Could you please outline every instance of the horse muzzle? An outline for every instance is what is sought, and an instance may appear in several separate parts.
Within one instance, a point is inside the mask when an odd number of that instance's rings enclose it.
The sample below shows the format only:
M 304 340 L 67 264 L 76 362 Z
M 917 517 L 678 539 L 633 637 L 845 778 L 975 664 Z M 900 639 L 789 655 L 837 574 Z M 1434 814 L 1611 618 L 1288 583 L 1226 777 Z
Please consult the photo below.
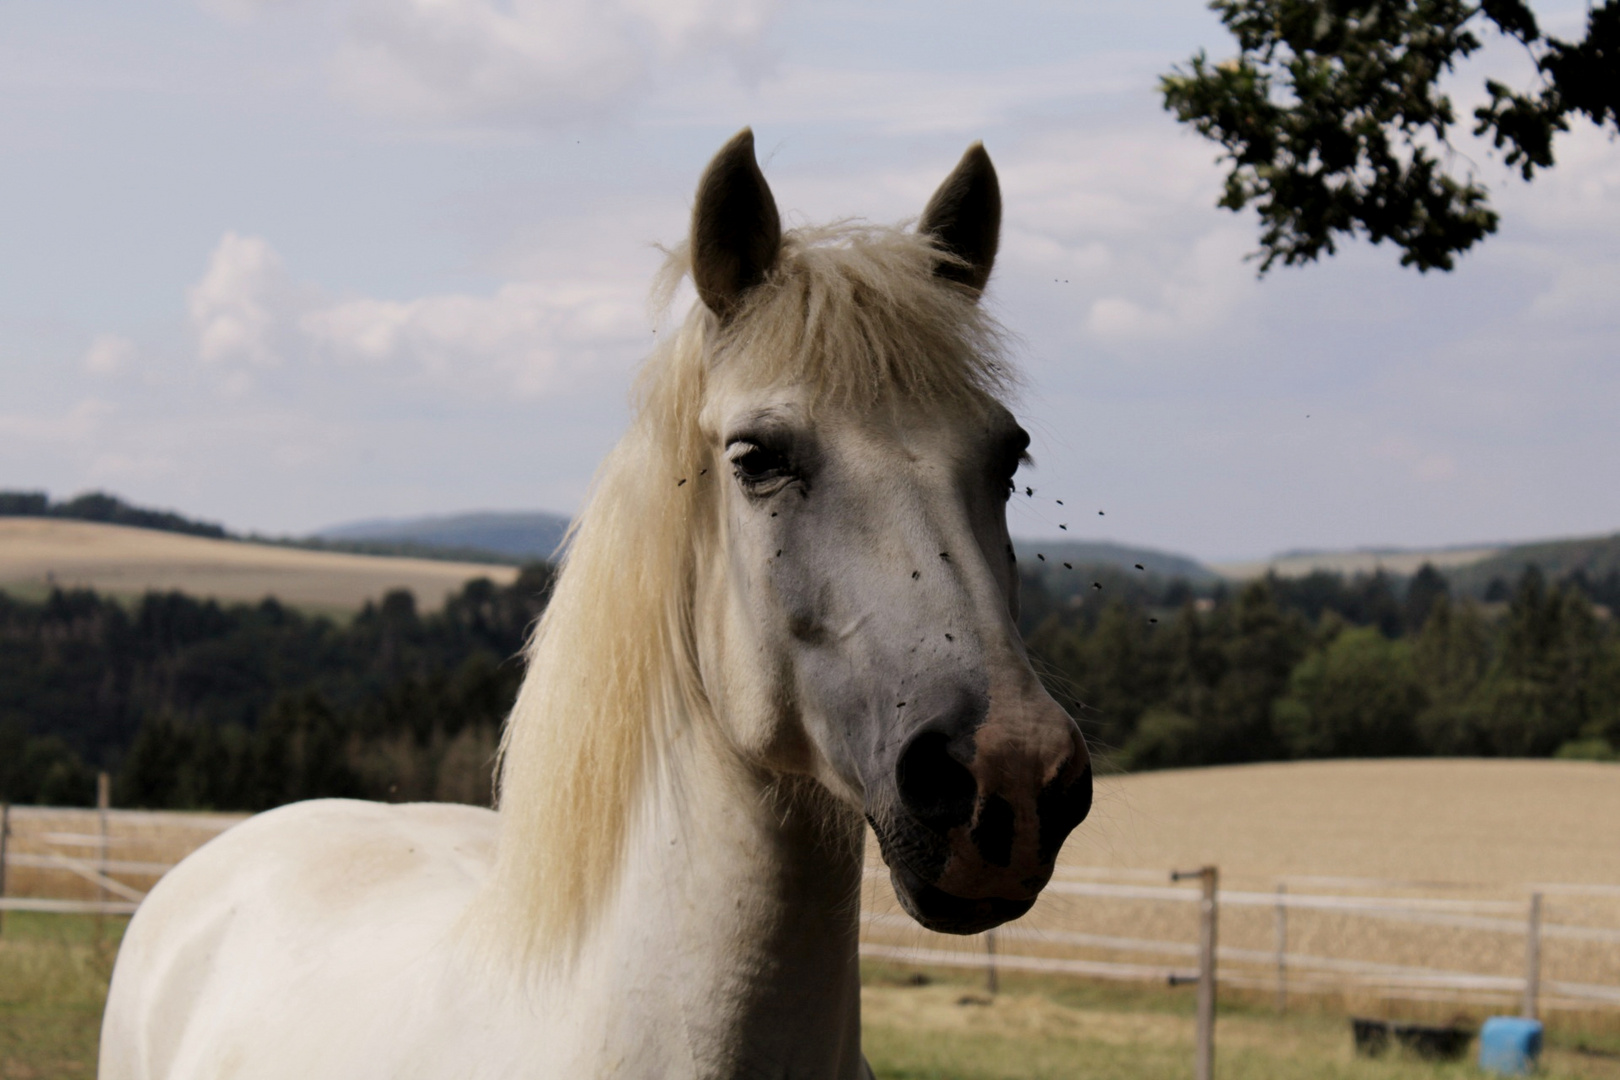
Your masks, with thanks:
M 1061 844 L 1088 813 L 1092 802 L 1092 769 L 1083 738 L 1073 720 L 1049 698 L 999 713 L 994 709 L 976 725 L 972 716 L 946 717 L 924 726 L 903 746 L 894 771 L 896 794 L 886 813 L 869 815 L 898 898 L 907 912 L 927 929 L 956 934 L 975 934 L 1025 914 L 1050 879 Z

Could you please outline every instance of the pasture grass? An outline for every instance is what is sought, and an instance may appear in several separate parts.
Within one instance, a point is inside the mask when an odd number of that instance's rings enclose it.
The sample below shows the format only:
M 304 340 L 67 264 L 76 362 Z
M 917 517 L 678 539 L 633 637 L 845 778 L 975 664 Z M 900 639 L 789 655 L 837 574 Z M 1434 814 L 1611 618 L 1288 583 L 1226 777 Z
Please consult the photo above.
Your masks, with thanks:
M 981 975 L 930 970 L 925 986 L 912 984 L 916 970 L 868 963 L 863 969 L 863 1046 L 878 1080 L 1190 1080 L 1193 1055 L 1193 991 L 1141 985 L 1092 983 L 1055 978 L 1004 976 L 994 999 L 986 994 Z M 1473 1063 L 1478 1044 L 1458 1063 L 1432 1063 L 1402 1053 L 1369 1059 L 1354 1055 L 1347 1016 L 1329 1003 L 1315 1002 L 1280 1017 L 1257 998 L 1224 1001 L 1217 1021 L 1216 1076 L 1221 1080 L 1481 1080 L 1485 1075 Z M 1551 1029 L 1538 1076 L 1544 1080 L 1620 1080 L 1620 1055 L 1613 1051 L 1614 1035 L 1558 1024 Z
M 1095 983 L 1053 977 L 1005 975 L 994 999 L 985 993 L 981 974 L 957 971 L 928 971 L 923 985 L 914 985 L 918 970 L 880 963 L 863 966 L 864 1047 L 879 1080 L 1191 1080 L 1194 993 L 1148 985 Z M 124 919 L 87 917 L 7 913 L 0 941 L 0 1080 L 71 1080 L 94 1077 L 101 1011 Z M 1459 1063 L 1434 1064 L 1403 1056 L 1368 1059 L 1353 1055 L 1347 1018 L 1330 1002 L 1305 1002 L 1285 1016 L 1274 1016 L 1265 1000 L 1235 996 L 1223 1001 L 1217 1028 L 1216 1074 L 1222 1080 L 1483 1080 L 1470 1057 Z M 1543 1080 L 1620 1080 L 1620 1035 L 1612 1016 L 1595 1028 L 1555 1022 L 1538 1076 Z
M 92 917 L 7 912 L 0 938 L 0 1080 L 71 1080 L 94 1077 L 101 1015 L 116 951 L 126 920 L 119 918 L 96 919 Z

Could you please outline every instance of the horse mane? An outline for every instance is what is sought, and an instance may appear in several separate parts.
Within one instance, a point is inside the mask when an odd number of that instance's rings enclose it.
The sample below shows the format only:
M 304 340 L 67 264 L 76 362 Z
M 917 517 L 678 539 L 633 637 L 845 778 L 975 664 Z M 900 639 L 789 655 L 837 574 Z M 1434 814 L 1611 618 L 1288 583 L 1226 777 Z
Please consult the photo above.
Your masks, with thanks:
M 813 402 L 851 403 L 901 397 L 921 405 L 983 408 L 1012 388 L 1014 378 L 1003 360 L 1002 333 L 973 293 L 935 274 L 944 256 L 925 234 L 847 222 L 786 232 L 778 263 L 725 325 L 699 302 L 646 361 L 636 382 L 630 428 L 597 471 L 586 506 L 573 523 L 552 597 L 527 646 L 527 672 L 505 730 L 498 759 L 499 842 L 491 881 L 469 914 L 528 965 L 569 961 L 610 899 L 635 826 L 648 812 L 666 746 L 686 729 L 716 723 L 699 677 L 693 615 L 696 571 L 713 538 L 715 492 L 725 473 L 698 431 L 708 372 L 719 365 L 739 365 L 756 385 L 808 384 Z M 690 268 L 687 247 L 671 250 L 655 284 L 654 303 L 666 306 Z

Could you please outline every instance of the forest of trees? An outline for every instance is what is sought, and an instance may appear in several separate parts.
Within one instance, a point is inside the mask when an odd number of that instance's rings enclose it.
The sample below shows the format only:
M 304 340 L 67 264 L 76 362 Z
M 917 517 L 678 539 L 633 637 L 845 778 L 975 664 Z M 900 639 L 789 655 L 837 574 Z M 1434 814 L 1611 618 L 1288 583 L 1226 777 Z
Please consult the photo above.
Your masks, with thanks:
M 43 517 L 63 518 L 137 527 L 214 538 L 224 538 L 229 534 L 221 525 L 192 520 L 174 512 L 147 509 L 131 505 L 115 496 L 100 492 L 88 492 L 62 502 L 53 502 L 45 492 L 0 490 L 0 516 Z
M 433 799 L 488 803 L 490 763 L 499 730 L 522 675 L 517 657 L 528 628 L 543 609 L 553 576 L 549 567 L 536 564 L 505 588 L 483 579 L 471 582 L 439 612 L 422 615 L 408 592 L 393 592 L 345 625 L 297 612 L 268 599 L 256 605 L 223 605 L 174 593 L 149 594 L 130 607 L 88 591 L 56 591 L 40 604 L 0 595 L 0 801 L 83 804 L 93 801 L 95 768 L 112 770 L 116 805 L 257 810 L 302 798 L 343 795 L 401 801 Z
M 1269 578 L 1174 610 L 1112 602 L 1047 613 L 1025 631 L 1031 652 L 1051 686 L 1105 757 L 1127 769 L 1308 758 L 1442 755 L 1615 757 L 1620 743 L 1620 633 L 1592 594 L 1607 592 L 1579 575 L 1550 585 L 1536 568 L 1527 568 L 1501 604 L 1452 599 L 1445 578 L 1427 566 L 1403 584 L 1381 574 L 1348 579 L 1322 572 L 1298 579 Z
M 131 605 L 83 591 L 57 591 L 38 604 L 0 595 L 0 800 L 65 804 L 92 802 L 95 768 L 112 771 L 116 805 L 257 810 L 302 798 L 337 795 L 399 801 L 433 799 L 489 803 L 492 752 L 522 673 L 517 654 L 552 585 L 551 568 L 536 564 L 509 587 L 473 581 L 441 611 L 423 614 L 407 592 L 395 592 L 344 624 L 299 613 L 274 602 L 225 606 L 176 594 L 150 594 Z M 1037 667 L 1111 768 L 1136 769 L 1305 758 L 1427 755 L 1560 756 L 1615 760 L 1620 746 L 1620 633 L 1607 611 L 1620 599 L 1620 575 L 1595 583 L 1578 574 L 1550 583 L 1534 567 L 1490 590 L 1497 603 L 1453 598 L 1444 576 L 1427 567 L 1412 577 L 1315 575 L 1199 591 L 1184 582 L 1097 572 L 1098 585 L 1075 598 L 1053 595 L 1033 570 L 1024 577 L 1023 629 Z

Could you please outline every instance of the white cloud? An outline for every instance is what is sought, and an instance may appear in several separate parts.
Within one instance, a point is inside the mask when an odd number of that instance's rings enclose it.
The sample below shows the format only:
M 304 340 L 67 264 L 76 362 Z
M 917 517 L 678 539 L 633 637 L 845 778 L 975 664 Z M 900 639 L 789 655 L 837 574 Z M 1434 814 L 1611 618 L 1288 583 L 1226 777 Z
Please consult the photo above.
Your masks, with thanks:
M 870 134 L 958 134 L 973 137 L 1001 128 L 1033 112 L 1067 110 L 1080 100 L 1115 100 L 1153 82 L 1153 61 L 1135 53 L 1079 58 L 1061 63 L 1021 64 L 1001 69 L 966 71 L 950 68 L 831 66 L 786 62 L 775 64 L 748 97 L 750 121 L 762 127 L 805 124 L 858 128 Z M 683 79 L 678 96 L 657 102 L 658 108 L 679 121 L 705 123 L 736 114 L 738 95 L 734 79 L 695 76 Z
M 221 18 L 239 22 L 248 20 L 264 12 L 293 6 L 299 0 L 198 0 L 198 7 L 207 12 Z
M 1254 276 L 1241 259 L 1251 243 L 1242 229 L 1229 225 L 1200 236 L 1170 260 L 1156 261 L 1145 280 L 1138 280 L 1134 297 L 1107 295 L 1093 302 L 1086 321 L 1087 329 L 1098 337 L 1114 340 L 1185 340 L 1223 326 L 1255 289 Z
M 115 375 L 130 366 L 137 358 L 137 351 L 133 342 L 126 338 L 112 334 L 97 335 L 84 356 L 84 367 L 94 375 Z
M 86 466 L 87 475 L 108 482 L 126 482 L 132 480 L 148 480 L 166 475 L 173 471 L 176 463 L 171 456 L 146 452 L 125 452 L 114 450 L 95 454 L 90 458 Z
M 213 253 L 204 277 L 186 293 L 200 360 L 227 370 L 218 388 L 228 398 L 242 398 L 257 385 L 252 370 L 324 361 L 348 368 L 390 368 L 415 382 L 443 389 L 534 397 L 554 388 L 564 373 L 641 351 L 649 330 L 640 294 L 622 274 L 607 274 L 594 281 L 584 274 L 566 281 L 532 280 L 506 283 L 488 295 L 440 294 L 405 300 L 357 297 L 334 300 L 290 275 L 266 239 L 227 232 Z M 116 343 L 102 351 L 116 353 Z
M 1402 434 L 1389 434 L 1372 446 L 1372 457 L 1393 462 L 1402 468 L 1411 479 L 1423 484 L 1439 483 L 1455 479 L 1459 472 L 1458 462 L 1452 453 L 1438 450 L 1426 444 L 1429 440 Z
M 590 364 L 605 349 L 640 341 L 646 323 L 633 292 L 620 286 L 539 282 L 509 283 L 487 297 L 458 294 L 431 296 L 404 302 L 357 298 L 308 312 L 298 325 L 321 353 L 341 361 L 408 366 L 424 379 L 449 385 L 488 382 L 526 397 L 551 390 L 562 366 Z
M 1420 481 L 1437 482 L 1451 479 L 1456 476 L 1458 469 L 1455 459 L 1449 454 L 1439 454 L 1426 457 L 1417 463 L 1413 470 L 1413 476 Z
M 36 412 L 0 414 L 0 435 L 23 442 L 77 444 L 91 438 L 117 409 L 106 401 L 91 398 L 82 400 L 64 413 L 56 416 L 41 415 Z
M 1607 327 L 1612 323 L 1614 307 L 1620 300 L 1620 260 L 1594 264 L 1578 263 L 1561 268 L 1547 289 L 1536 296 L 1530 307 L 1530 313 L 1539 320 L 1558 323 L 1564 327 L 1586 325 Z
M 351 14 L 349 33 L 331 63 L 338 91 L 364 107 L 387 114 L 430 120 L 512 120 L 553 123 L 599 114 L 647 88 L 660 68 L 728 54 L 739 60 L 754 48 L 779 4 L 774 0 L 359 0 Z
M 263 238 L 227 232 L 211 255 L 203 278 L 187 291 L 187 305 L 193 330 L 197 337 L 199 357 L 207 364 L 245 363 L 257 367 L 277 366 L 281 361 L 279 334 L 297 300 L 297 291 L 285 271 L 280 258 Z

